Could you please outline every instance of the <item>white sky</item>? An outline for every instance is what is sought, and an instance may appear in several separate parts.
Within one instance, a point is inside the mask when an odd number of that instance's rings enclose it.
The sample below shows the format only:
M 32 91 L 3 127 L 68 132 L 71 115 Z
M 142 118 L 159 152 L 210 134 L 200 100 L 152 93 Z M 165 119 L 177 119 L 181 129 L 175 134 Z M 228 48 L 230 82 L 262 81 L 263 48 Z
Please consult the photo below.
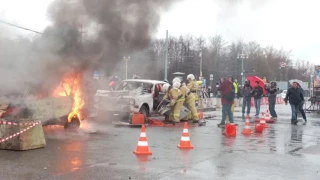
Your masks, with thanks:
M 164 37 L 167 29 L 170 35 L 178 36 L 182 34 L 187 34 L 209 36 L 221 34 L 228 42 L 241 39 L 245 41 L 255 40 L 263 46 L 272 45 L 278 48 L 282 48 L 293 51 L 293 58 L 303 58 L 315 64 L 320 64 L 320 25 L 319 21 L 320 13 L 320 0 L 241 0 L 246 3 L 239 5 L 227 5 L 221 0 L 184 0 L 183 2 L 175 4 L 168 12 L 163 14 L 157 37 Z M 30 0 L 26 1 L 20 0 L 0 0 L 0 18 L 34 30 L 41 31 L 50 23 L 46 17 L 46 11 L 48 4 L 53 0 Z M 21 34 L 25 32 L 0 24 L 0 28 L 4 28 L 13 33 Z

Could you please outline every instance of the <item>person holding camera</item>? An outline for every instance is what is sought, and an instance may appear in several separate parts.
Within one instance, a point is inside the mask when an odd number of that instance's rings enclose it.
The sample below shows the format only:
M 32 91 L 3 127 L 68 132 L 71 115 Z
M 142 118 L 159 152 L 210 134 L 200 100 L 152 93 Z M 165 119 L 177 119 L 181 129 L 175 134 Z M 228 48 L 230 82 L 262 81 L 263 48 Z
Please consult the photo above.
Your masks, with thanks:
M 270 83 L 266 83 L 264 89 L 265 87 L 265 89 L 268 93 L 268 98 L 269 110 L 273 120 L 276 120 L 277 118 L 277 114 L 275 110 L 276 98 L 278 90 L 276 82 L 272 82 L 269 84 Z

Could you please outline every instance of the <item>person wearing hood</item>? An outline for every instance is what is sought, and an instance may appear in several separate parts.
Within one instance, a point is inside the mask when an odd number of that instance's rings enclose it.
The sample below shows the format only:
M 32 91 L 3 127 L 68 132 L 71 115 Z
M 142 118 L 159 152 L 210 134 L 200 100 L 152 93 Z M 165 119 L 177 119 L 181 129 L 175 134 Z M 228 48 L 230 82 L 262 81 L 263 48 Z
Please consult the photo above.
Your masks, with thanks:
M 268 93 L 268 97 L 269 111 L 271 115 L 273 120 L 276 120 L 277 118 L 277 114 L 275 110 L 276 98 L 278 90 L 276 82 L 271 82 L 270 84 L 266 84 L 265 87 L 265 89 Z
M 180 121 L 180 111 L 185 99 L 185 97 L 183 97 L 182 93 L 179 89 L 179 88 L 181 85 L 181 83 L 177 82 L 175 82 L 172 87 L 173 88 L 170 88 L 170 84 L 164 84 L 162 90 L 165 94 L 164 99 L 166 99 L 170 101 L 169 106 L 170 104 L 171 109 L 171 113 L 168 120 L 174 123 L 179 123 Z
M 199 86 L 196 80 L 194 75 L 193 74 L 189 74 L 187 77 L 188 82 L 187 86 L 190 90 L 195 96 L 196 106 L 197 106 L 199 100 L 198 93 L 197 95 L 199 88 Z
M 230 123 L 234 123 L 233 115 L 231 111 L 231 107 L 234 102 L 235 93 L 234 93 L 233 89 L 232 85 L 233 86 L 232 82 L 227 78 L 222 78 L 219 86 L 217 90 L 221 92 L 222 113 L 222 119 L 220 123 L 219 125 L 218 123 L 218 127 L 224 127 L 226 123 L 225 122 L 228 115 L 229 119 Z
M 246 113 L 248 117 L 250 115 L 251 103 L 251 94 L 252 88 L 250 84 L 250 81 L 248 80 L 246 80 L 244 85 L 242 89 L 243 102 L 242 103 L 242 116 L 244 119 L 245 115 L 245 109 L 247 106 L 247 110 Z

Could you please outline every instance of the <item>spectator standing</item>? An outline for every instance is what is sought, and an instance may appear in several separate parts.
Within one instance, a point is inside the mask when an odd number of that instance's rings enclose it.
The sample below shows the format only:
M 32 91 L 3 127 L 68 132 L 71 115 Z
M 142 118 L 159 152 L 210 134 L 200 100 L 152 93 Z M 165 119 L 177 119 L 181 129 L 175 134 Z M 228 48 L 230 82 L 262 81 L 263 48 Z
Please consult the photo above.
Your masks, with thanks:
M 256 81 L 255 84 L 255 86 L 252 91 L 252 94 L 254 98 L 254 102 L 256 110 L 256 112 L 255 117 L 258 118 L 260 113 L 261 98 L 263 94 L 263 90 L 259 85 L 259 81 Z
M 304 123 L 305 125 L 307 121 L 305 113 L 302 107 L 304 102 L 304 98 L 303 94 L 299 88 L 298 89 L 298 84 L 297 82 L 293 82 L 291 87 L 287 90 L 287 93 L 285 99 L 285 103 L 287 106 L 289 100 L 292 112 L 291 123 L 295 125 L 296 125 L 298 121 L 297 118 L 297 114 L 298 110 L 300 111 L 303 118 L 305 122 Z
M 232 90 L 234 93 L 234 97 L 235 97 L 237 96 L 238 98 L 238 86 L 237 81 L 236 83 L 231 75 L 230 77 L 229 75 L 228 80 L 231 81 L 232 85 Z M 231 108 L 232 115 L 234 113 L 235 103 L 235 99 L 234 98 Z M 229 118 L 227 115 L 227 120 L 228 122 Z
M 250 82 L 247 80 L 246 79 L 244 86 L 242 87 L 242 91 L 241 93 L 243 97 L 242 106 L 242 116 L 244 119 L 245 115 L 245 109 L 247 106 L 247 110 L 246 112 L 247 116 L 249 116 L 251 107 L 251 95 L 252 87 L 250 86 Z
M 231 107 L 234 101 L 235 94 L 233 89 L 232 86 L 233 86 L 231 81 L 230 80 L 226 78 L 222 78 L 219 86 L 217 90 L 221 92 L 222 113 L 222 119 L 220 123 L 219 125 L 218 123 L 218 127 L 224 127 L 227 115 L 228 115 L 230 123 L 234 123 L 232 111 L 231 113 Z
M 265 89 L 268 93 L 268 98 L 269 110 L 273 120 L 276 120 L 277 118 L 277 114 L 275 110 L 276 98 L 278 90 L 276 82 L 271 82 L 270 84 L 266 84 L 265 87 Z

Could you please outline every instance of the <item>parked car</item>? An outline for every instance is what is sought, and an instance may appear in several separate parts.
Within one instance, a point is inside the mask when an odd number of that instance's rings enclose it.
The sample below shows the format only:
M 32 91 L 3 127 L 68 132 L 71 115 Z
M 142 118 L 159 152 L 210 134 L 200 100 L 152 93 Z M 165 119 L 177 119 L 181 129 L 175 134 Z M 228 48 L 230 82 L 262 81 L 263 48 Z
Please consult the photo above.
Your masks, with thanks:
M 285 99 L 287 91 L 288 90 L 283 90 L 281 93 L 281 98 L 284 99 Z

